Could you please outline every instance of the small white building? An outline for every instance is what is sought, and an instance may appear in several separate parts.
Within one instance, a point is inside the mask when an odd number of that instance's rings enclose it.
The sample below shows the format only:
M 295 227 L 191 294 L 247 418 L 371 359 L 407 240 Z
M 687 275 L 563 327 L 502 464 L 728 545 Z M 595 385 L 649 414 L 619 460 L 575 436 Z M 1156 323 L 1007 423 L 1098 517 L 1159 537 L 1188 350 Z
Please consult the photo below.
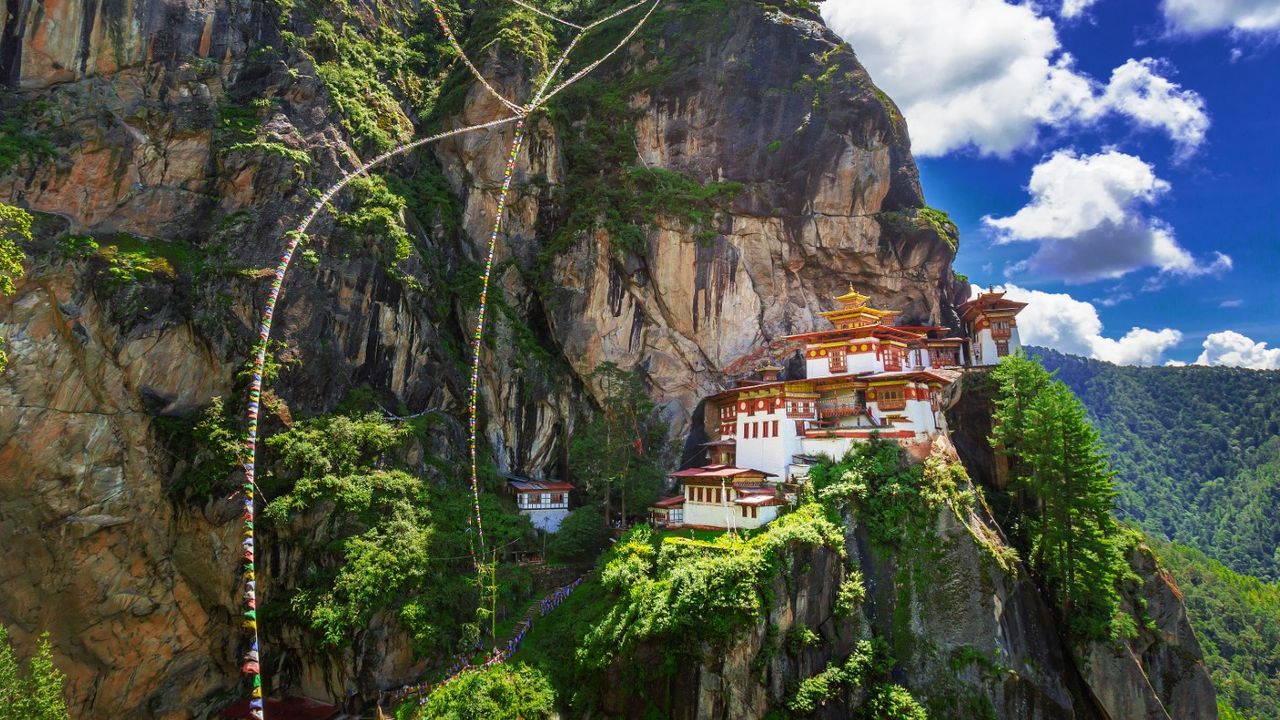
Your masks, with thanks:
M 681 486 L 682 526 L 691 527 L 733 529 L 756 529 L 776 518 L 782 506 L 788 504 L 773 479 L 776 475 L 756 469 L 717 464 L 677 471 L 671 475 Z M 674 503 L 676 499 L 672 498 L 662 502 Z
M 572 484 L 560 481 L 543 481 L 516 479 L 508 479 L 508 488 L 515 496 L 519 512 L 530 518 L 533 525 L 537 528 L 553 533 L 557 531 L 569 511 L 569 495 L 575 489 Z
M 1021 346 L 1017 325 L 1016 316 L 1028 304 L 1004 299 L 1005 293 L 990 290 L 956 308 L 968 337 L 971 355 L 970 364 L 974 366 L 997 365 L 1002 357 L 1015 353 Z

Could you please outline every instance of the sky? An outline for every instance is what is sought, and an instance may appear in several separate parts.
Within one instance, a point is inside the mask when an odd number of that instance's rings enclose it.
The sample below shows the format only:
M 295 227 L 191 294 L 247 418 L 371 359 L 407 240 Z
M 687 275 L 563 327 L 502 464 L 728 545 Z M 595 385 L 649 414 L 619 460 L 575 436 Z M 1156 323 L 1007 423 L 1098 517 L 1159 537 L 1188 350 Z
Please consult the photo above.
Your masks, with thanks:
M 962 232 L 955 268 L 980 286 L 994 285 L 1031 304 L 1018 318 L 1022 341 L 1125 365 L 1221 364 L 1280 370 L 1280 0 L 825 0 L 822 12 L 829 26 L 849 43 L 876 83 L 896 101 L 907 121 L 928 205 L 948 211 Z

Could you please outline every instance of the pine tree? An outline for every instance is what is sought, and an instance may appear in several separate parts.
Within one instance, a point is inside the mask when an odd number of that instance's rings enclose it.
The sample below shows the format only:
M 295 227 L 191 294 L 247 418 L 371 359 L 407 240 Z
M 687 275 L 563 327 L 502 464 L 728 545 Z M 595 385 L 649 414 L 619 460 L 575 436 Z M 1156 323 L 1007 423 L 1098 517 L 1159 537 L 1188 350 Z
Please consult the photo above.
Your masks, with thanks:
M 1078 637 L 1102 638 L 1111 632 L 1111 622 L 1119 602 L 1115 581 L 1123 568 L 1119 542 L 1120 530 L 1112 515 L 1114 499 L 1113 478 L 1106 455 L 1081 403 L 1062 382 L 1054 380 L 1039 364 L 1020 355 L 1008 358 L 992 374 L 998 385 L 992 445 L 1009 456 L 1015 490 L 1024 501 L 1018 502 L 1024 548 L 1033 571 L 1056 599 Z
M 599 502 L 608 519 L 616 494 L 621 515 L 625 518 L 629 511 L 645 507 L 655 500 L 667 464 L 666 425 L 659 416 L 637 373 L 620 369 L 614 363 L 602 363 L 591 376 L 603 393 L 602 408 L 586 426 L 575 432 L 569 448 L 569 466 L 574 476 L 583 482 L 588 493 Z
M 7 630 L 0 624 L 0 720 L 68 720 L 69 716 L 63 695 L 64 675 L 54 666 L 48 632 L 41 636 L 36 655 L 29 661 L 27 674 L 21 673 L 16 655 L 10 643 Z

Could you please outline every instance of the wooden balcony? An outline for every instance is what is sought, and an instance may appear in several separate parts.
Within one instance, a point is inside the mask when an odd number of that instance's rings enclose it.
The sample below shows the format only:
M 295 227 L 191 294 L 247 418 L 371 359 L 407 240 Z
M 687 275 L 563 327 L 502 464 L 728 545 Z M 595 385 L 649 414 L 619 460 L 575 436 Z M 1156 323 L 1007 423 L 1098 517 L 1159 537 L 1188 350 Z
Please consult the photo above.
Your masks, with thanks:
M 854 401 L 819 401 L 817 404 L 817 413 L 819 418 L 826 419 L 849 417 L 859 415 L 865 412 L 865 407 Z

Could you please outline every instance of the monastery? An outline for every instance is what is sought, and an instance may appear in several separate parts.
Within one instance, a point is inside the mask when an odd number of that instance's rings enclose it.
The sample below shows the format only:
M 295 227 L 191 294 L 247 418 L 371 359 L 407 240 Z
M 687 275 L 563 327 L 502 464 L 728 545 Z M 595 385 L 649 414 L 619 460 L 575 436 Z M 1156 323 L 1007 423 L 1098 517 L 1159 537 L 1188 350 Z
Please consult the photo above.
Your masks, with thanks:
M 868 306 L 869 297 L 852 290 L 836 298 L 837 309 L 819 313 L 833 328 L 787 337 L 804 345 L 805 378 L 781 379 L 782 367 L 761 367 L 758 379 L 738 380 L 734 386 L 707 398 L 707 412 L 716 431 L 707 446 L 711 464 L 672 473 L 682 493 L 658 502 L 651 510 L 651 520 L 660 525 L 751 529 L 771 521 L 788 502 L 784 489 L 804 480 L 812 463 L 820 456 L 842 458 L 853 444 L 876 437 L 895 440 L 918 459 L 926 456 L 934 438 L 946 429 L 939 395 L 967 367 L 991 366 L 1020 347 L 1015 315 L 1027 304 L 1004 299 L 1004 292 L 987 291 L 958 307 L 964 337 L 950 337 L 946 327 L 896 325 L 897 312 Z

